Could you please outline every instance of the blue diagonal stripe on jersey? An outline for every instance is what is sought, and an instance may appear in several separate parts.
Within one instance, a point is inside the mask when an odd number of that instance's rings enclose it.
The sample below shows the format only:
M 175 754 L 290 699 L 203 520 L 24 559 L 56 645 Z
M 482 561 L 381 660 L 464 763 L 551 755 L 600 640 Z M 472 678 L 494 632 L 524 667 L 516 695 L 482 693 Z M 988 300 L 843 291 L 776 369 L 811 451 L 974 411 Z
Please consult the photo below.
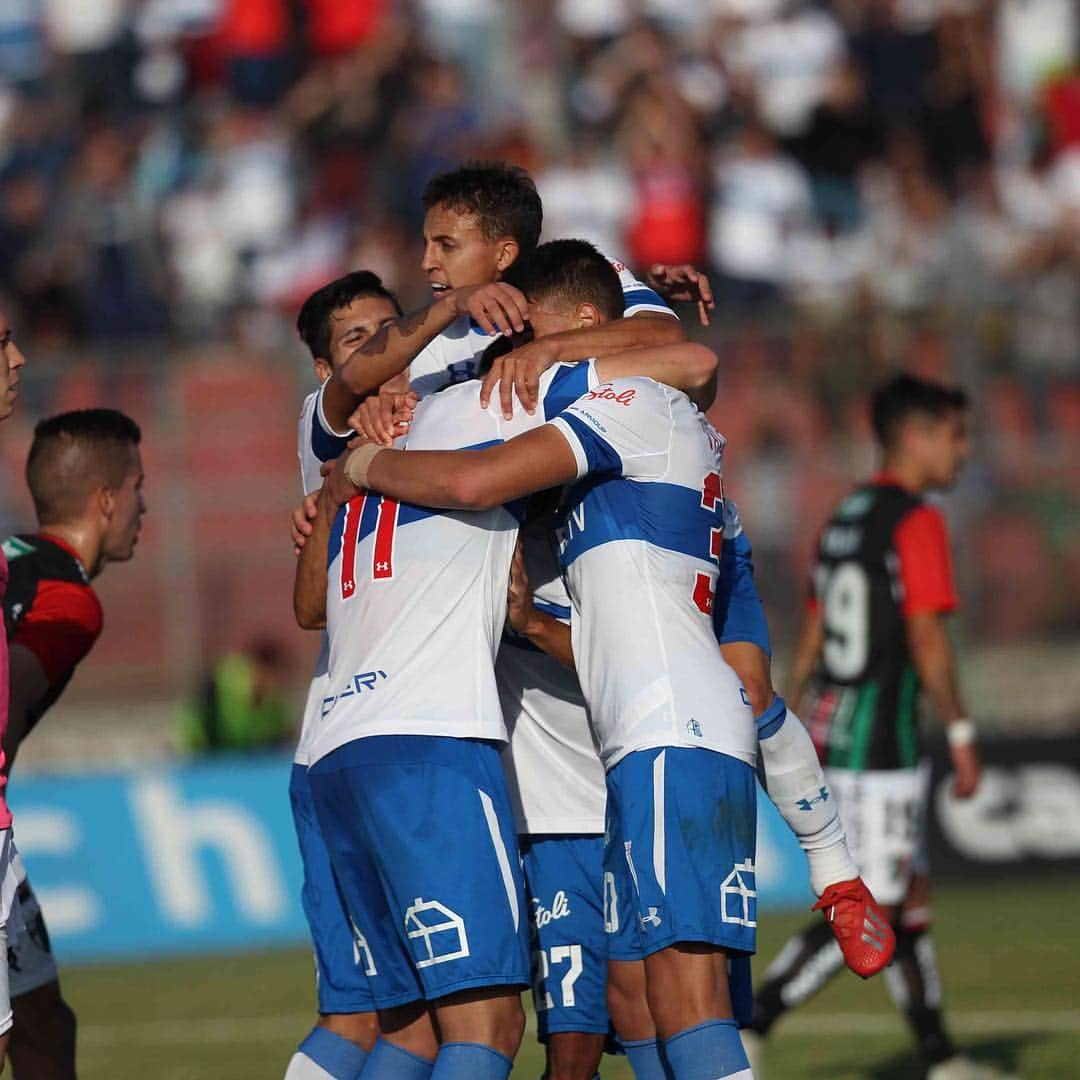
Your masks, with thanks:
M 658 293 L 644 285 L 640 287 L 624 291 L 624 313 L 638 307 L 645 307 L 670 312 L 673 317 L 675 313 Z
M 669 483 L 636 481 L 619 478 L 595 484 L 584 483 L 572 493 L 568 507 L 560 515 L 561 530 L 560 561 L 564 569 L 585 552 L 603 544 L 624 540 L 644 541 L 657 547 L 716 564 L 712 551 L 712 531 L 723 526 L 723 513 L 719 503 L 714 511 L 701 507 L 701 490 Z
M 543 400 L 545 420 L 550 420 L 589 391 L 588 373 L 590 364 L 583 362 L 575 364 L 564 364 L 559 367 L 552 379 Z

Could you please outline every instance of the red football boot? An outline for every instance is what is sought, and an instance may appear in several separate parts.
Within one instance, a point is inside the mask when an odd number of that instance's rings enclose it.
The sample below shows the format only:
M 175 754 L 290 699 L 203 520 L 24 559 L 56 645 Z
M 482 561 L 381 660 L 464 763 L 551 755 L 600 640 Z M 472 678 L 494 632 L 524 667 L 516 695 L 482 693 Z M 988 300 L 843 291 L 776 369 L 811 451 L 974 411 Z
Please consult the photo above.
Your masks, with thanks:
M 839 945 L 848 968 L 863 978 L 868 978 L 879 972 L 892 960 L 896 944 L 894 931 L 883 915 L 873 896 L 860 877 L 829 886 L 812 910 L 822 910 Z

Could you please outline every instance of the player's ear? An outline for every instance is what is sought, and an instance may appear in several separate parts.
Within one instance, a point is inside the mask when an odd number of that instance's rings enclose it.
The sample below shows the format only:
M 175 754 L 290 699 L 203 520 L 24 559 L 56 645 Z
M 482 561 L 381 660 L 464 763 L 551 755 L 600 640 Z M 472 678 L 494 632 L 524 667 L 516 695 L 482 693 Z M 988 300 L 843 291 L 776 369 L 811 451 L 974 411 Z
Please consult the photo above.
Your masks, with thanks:
M 116 492 L 112 489 L 106 486 L 102 486 L 97 489 L 93 496 L 98 512 L 107 520 L 111 520 L 115 511 L 116 503 Z
M 505 237 L 500 240 L 496 256 L 496 268 L 499 274 L 504 273 L 516 260 L 520 253 L 520 247 L 517 241 L 510 237 Z
M 315 373 L 320 382 L 324 382 L 329 378 L 332 373 L 332 365 L 325 359 L 320 357 L 316 357 L 313 362 Z
M 578 328 L 591 328 L 601 325 L 602 318 L 599 311 L 595 305 L 589 302 L 584 302 L 577 305 L 575 312 L 575 321 Z

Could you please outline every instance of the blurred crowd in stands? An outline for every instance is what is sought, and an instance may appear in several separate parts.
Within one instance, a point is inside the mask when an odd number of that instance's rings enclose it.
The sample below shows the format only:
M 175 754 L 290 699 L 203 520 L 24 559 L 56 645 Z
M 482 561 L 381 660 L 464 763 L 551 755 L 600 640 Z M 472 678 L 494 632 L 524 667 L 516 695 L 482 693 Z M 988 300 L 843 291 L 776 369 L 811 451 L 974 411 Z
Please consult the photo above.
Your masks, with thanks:
M 418 269 L 421 188 L 432 173 L 471 157 L 513 159 L 533 172 L 545 202 L 546 236 L 585 236 L 639 269 L 653 262 L 693 262 L 712 273 L 719 307 L 706 338 L 725 351 L 718 421 L 730 436 L 738 492 L 772 581 L 794 588 L 810 552 L 809 532 L 856 469 L 869 466 L 859 395 L 877 375 L 899 365 L 964 381 L 978 396 L 979 456 L 959 499 L 965 572 L 974 581 L 974 626 L 996 637 L 1080 630 L 1080 508 L 1080 13 L 1076 0 L 78 0 L 5 0 L 0 6 L 0 302 L 40 357 L 89 348 L 104 358 L 137 353 L 156 365 L 165 352 L 142 345 L 167 336 L 172 351 L 229 341 L 232 357 L 293 351 L 292 318 L 307 292 L 348 268 L 372 267 L 410 303 L 425 296 Z

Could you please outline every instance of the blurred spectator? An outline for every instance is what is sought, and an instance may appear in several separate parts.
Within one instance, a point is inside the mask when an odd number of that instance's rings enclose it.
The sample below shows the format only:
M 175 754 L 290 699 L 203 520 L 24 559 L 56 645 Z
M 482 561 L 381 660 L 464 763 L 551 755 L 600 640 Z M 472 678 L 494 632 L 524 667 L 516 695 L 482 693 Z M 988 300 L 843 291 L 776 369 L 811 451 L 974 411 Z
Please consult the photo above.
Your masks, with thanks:
M 243 652 L 226 654 L 206 673 L 197 696 L 184 707 L 178 719 L 178 741 L 185 752 L 195 755 L 279 748 L 289 744 L 294 737 L 292 713 L 283 691 L 287 673 L 286 656 L 280 644 L 272 639 L 258 639 Z
M 793 237 L 808 224 L 812 203 L 810 186 L 803 168 L 780 150 L 773 134 L 757 121 L 746 122 L 734 145 L 719 154 L 713 169 L 717 198 L 710 225 L 710 254 L 721 275 L 721 299 L 730 305 L 751 308 L 778 302 L 788 275 L 788 253 Z
M 582 135 L 572 142 L 564 156 L 557 157 L 540 170 L 535 178 L 543 202 L 545 239 L 569 237 L 589 240 L 610 257 L 626 258 L 625 228 L 634 198 L 631 182 L 618 157 L 599 146 L 594 136 Z
M 642 0 L 414 0 L 5 0 L 0 3 L 0 289 L 28 344 L 41 356 L 101 346 L 86 385 L 124 388 L 125 341 L 171 335 L 234 356 L 245 339 L 272 353 L 291 338 L 295 306 L 314 286 L 357 266 L 371 266 L 411 304 L 428 297 L 417 271 L 421 189 L 432 173 L 467 158 L 505 155 L 534 171 L 545 202 L 545 236 L 580 235 L 641 270 L 654 261 L 705 263 L 723 309 L 705 334 L 722 353 L 725 405 L 717 420 L 732 431 L 736 467 L 783 499 L 762 508 L 758 542 L 779 617 L 805 554 L 784 515 L 867 445 L 854 403 L 867 381 L 895 366 L 928 367 L 990 391 L 995 416 L 1026 417 L 1023 436 L 984 436 L 983 488 L 958 495 L 973 515 L 1000 501 L 1007 519 L 1034 501 L 1050 508 L 1015 530 L 1063 529 L 1080 514 L 1080 477 L 1073 468 L 1080 312 L 1080 18 L 1075 0 Z M 1029 624 L 1064 625 L 1039 599 Z M 792 453 L 791 430 L 814 452 L 806 463 Z M 47 409 L 52 383 L 26 389 Z M 152 354 L 172 357 L 174 341 Z

